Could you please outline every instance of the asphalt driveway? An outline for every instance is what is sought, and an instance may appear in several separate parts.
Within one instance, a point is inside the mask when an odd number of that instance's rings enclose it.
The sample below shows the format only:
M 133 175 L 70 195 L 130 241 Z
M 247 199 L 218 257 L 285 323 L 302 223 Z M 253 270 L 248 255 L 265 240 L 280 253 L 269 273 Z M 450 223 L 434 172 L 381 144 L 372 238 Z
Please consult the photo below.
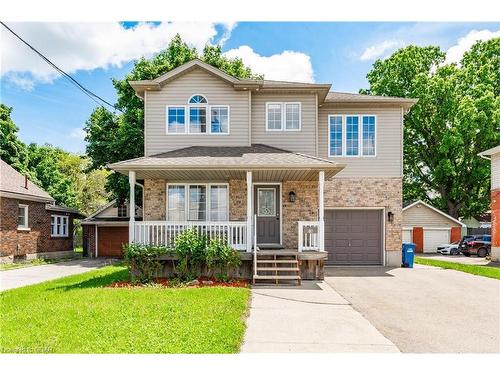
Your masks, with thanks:
M 78 274 L 97 269 L 115 262 L 113 260 L 101 259 L 78 259 L 51 264 L 21 268 L 3 271 L 0 272 L 0 291 L 11 289 L 34 284 L 66 276 Z
M 500 353 L 500 280 L 477 276 L 461 272 L 420 265 L 416 265 L 414 269 L 367 267 L 341 268 L 327 267 L 325 281 L 330 285 L 386 337 L 394 343 L 402 352 L 419 353 Z
M 296 352 L 374 352 L 378 353 L 399 352 L 396 346 L 376 329 L 343 298 L 325 282 L 305 282 L 299 287 L 289 286 L 256 286 L 252 288 L 252 298 L 250 312 L 247 322 L 247 328 L 241 352 L 245 353 Z

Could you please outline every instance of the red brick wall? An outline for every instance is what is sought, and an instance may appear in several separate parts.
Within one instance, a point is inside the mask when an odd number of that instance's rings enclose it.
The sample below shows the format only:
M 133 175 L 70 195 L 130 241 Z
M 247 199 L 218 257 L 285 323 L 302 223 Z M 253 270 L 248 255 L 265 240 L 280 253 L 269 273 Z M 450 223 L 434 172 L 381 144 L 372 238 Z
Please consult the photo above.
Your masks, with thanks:
M 422 253 L 423 251 L 423 228 L 421 227 L 413 227 L 412 236 L 412 241 L 416 246 L 416 252 L 418 253 Z
M 82 225 L 83 229 L 83 248 L 85 253 L 86 251 L 86 256 L 91 257 L 95 257 L 96 255 L 95 250 L 96 250 L 95 246 L 96 242 L 95 235 L 95 225 Z
M 2 197 L 0 200 L 0 256 L 17 255 L 21 255 L 44 252 L 63 251 L 68 251 L 73 250 L 73 216 L 69 215 L 69 237 L 51 238 L 51 214 L 64 215 L 63 213 L 46 211 L 44 202 L 34 202 Z M 28 221 L 29 231 L 22 231 L 17 229 L 18 225 L 18 204 L 23 204 L 28 205 Z
M 492 237 L 492 247 L 500 247 L 500 190 L 492 190 L 491 193 L 491 211 L 492 233 L 491 231 Z
M 460 227 L 452 227 L 451 230 L 450 238 L 450 242 L 453 242 L 461 240 L 462 236 L 462 228 Z

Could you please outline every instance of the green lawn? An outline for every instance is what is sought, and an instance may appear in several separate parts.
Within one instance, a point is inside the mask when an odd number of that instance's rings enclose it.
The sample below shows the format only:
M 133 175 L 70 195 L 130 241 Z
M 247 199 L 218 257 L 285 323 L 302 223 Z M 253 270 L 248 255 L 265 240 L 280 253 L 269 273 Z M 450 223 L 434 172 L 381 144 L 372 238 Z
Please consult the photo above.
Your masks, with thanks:
M 121 266 L 109 266 L 101 269 L 40 284 L 7 291 L 0 294 L 0 352 L 5 353 L 235 353 L 239 351 L 245 329 L 245 320 L 250 292 L 248 288 L 228 288 L 216 287 L 194 288 L 103 288 L 111 282 L 127 279 L 127 270 Z
M 500 267 L 494 267 L 478 265 L 471 265 L 445 261 L 437 260 L 427 258 L 419 257 L 415 257 L 415 263 L 425 265 L 440 267 L 446 269 L 451 269 L 467 273 L 496 279 L 500 279 Z

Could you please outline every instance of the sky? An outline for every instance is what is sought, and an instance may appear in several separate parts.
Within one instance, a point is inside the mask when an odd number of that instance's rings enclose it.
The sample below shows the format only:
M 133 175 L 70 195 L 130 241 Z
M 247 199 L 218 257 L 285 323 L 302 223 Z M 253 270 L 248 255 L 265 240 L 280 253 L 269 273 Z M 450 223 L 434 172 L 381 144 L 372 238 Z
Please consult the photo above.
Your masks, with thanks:
M 201 51 L 205 43 L 220 44 L 227 57 L 240 57 L 255 73 L 264 74 L 266 79 L 306 82 L 331 83 L 334 91 L 355 92 L 368 87 L 366 76 L 375 60 L 388 57 L 394 51 L 407 45 L 436 45 L 447 53 L 447 62 L 458 62 L 463 54 L 477 40 L 485 40 L 500 36 L 500 23 L 374 23 L 364 22 L 300 23 L 252 22 L 232 23 L 130 22 L 108 23 L 8 23 L 11 28 L 83 85 L 113 104 L 117 98 L 112 83 L 113 78 L 121 79 L 130 71 L 135 60 L 142 56 L 150 57 L 162 50 L 176 33 L 192 46 Z M 49 143 L 72 152 L 85 153 L 85 145 L 83 128 L 96 104 L 62 77 L 39 57 L 2 28 L 0 32 L 1 50 L 0 98 L 2 103 L 13 108 L 12 117 L 19 129 L 19 136 L 26 143 Z

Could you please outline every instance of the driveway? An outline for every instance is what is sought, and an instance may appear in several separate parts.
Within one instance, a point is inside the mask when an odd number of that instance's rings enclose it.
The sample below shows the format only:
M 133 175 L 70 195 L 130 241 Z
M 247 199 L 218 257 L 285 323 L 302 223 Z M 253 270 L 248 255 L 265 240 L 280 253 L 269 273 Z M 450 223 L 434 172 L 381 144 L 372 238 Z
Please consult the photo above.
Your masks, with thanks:
M 399 352 L 396 346 L 386 338 L 376 329 L 343 298 L 325 282 L 304 282 L 301 287 L 285 286 L 274 287 L 270 286 L 257 286 L 252 288 L 252 298 L 250 312 L 248 319 L 244 342 L 241 348 L 242 353 L 257 352 L 266 353 L 275 352 Z
M 402 352 L 421 353 L 500 353 L 500 280 L 477 276 L 456 271 L 420 265 L 416 265 L 414 269 L 369 267 L 363 268 L 345 268 L 327 267 L 325 281 L 330 285 L 348 301 L 386 337 L 397 345 Z
M 97 269 L 115 262 L 113 260 L 99 259 L 77 259 L 79 260 L 74 260 L 57 263 L 38 266 L 34 266 L 10 270 L 0 272 L 0 291 L 6 290 L 39 283 L 50 280 L 66 276 L 78 274 Z

